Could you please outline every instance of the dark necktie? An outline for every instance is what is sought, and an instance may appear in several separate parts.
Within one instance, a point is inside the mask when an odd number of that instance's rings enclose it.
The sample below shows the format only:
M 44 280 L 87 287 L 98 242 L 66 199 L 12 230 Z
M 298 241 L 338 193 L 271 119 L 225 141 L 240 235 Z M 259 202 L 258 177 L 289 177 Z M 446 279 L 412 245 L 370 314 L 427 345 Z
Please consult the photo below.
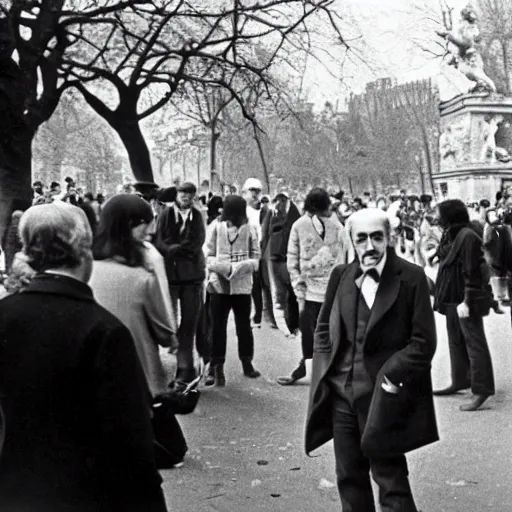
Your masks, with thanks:
M 181 213 L 178 212 L 177 214 L 176 225 L 178 229 L 178 232 L 181 232 L 182 227 L 184 223 Z

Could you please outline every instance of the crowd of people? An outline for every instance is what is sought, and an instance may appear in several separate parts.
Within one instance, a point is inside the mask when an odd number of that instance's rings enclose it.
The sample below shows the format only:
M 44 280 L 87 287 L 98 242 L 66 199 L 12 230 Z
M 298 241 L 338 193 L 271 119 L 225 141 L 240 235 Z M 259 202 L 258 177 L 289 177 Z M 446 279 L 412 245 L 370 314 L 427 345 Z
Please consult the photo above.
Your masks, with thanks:
M 471 388 L 473 396 L 460 410 L 475 411 L 495 392 L 493 368 L 482 319 L 492 310 L 501 315 L 509 300 L 512 205 L 507 196 L 466 205 L 456 198 L 434 203 L 432 196 L 398 193 L 388 196 L 348 198 L 346 194 L 313 187 L 303 198 L 286 187 L 265 198 L 261 181 L 249 177 L 239 193 L 230 186 L 222 194 L 211 193 L 209 183 L 177 183 L 165 189 L 128 187 L 109 198 L 84 192 L 68 177 L 64 191 L 57 182 L 47 190 L 41 182 L 34 183 L 33 205 L 24 212 L 16 208 L 2 242 L 5 264 L 0 321 L 0 455 L 0 508 L 7 511 L 130 510 L 166 510 L 157 468 L 181 466 L 188 447 L 175 415 L 192 409 L 198 398 L 198 385 L 226 387 L 225 361 L 228 348 L 228 317 L 233 312 L 241 371 L 250 380 L 262 375 L 253 365 L 256 337 L 263 321 L 289 338 L 300 338 L 302 357 L 288 375 L 275 378 L 279 386 L 291 386 L 307 375 L 307 360 L 313 360 L 310 404 L 305 443 L 309 452 L 334 437 L 339 494 L 345 511 L 375 511 L 368 473 L 370 467 L 381 490 L 381 510 L 417 511 L 408 482 L 405 452 L 438 439 L 432 398 Z M 430 366 L 436 343 L 433 309 L 445 316 L 453 381 L 448 388 L 432 391 Z M 176 358 L 176 374 L 167 376 L 160 349 L 165 349 Z M 385 412 L 402 423 L 382 418 Z

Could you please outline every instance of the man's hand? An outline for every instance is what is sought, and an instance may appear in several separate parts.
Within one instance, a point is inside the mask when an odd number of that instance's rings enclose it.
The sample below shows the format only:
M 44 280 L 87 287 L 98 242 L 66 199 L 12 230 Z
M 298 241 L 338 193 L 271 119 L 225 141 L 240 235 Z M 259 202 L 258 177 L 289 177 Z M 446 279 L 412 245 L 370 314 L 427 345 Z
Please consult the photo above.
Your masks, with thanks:
M 384 381 L 381 386 L 383 390 L 389 393 L 394 394 L 398 394 L 400 390 L 400 387 L 394 384 L 385 376 L 384 377 Z
M 252 263 L 247 260 L 245 261 L 237 262 L 232 264 L 231 270 L 231 274 L 229 276 L 230 280 L 246 274 L 252 273 L 253 269 L 252 268 Z
M 459 317 L 459 318 L 463 319 L 464 318 L 468 318 L 470 315 L 470 313 L 468 305 L 464 302 L 463 302 L 457 306 L 457 313 Z

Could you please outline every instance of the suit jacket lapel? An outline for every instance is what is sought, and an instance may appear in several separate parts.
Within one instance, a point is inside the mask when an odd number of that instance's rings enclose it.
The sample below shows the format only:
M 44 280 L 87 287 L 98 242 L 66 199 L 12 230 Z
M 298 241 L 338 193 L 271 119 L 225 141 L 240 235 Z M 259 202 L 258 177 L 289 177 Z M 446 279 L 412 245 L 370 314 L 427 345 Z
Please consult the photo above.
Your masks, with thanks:
M 389 250 L 386 263 L 383 270 L 379 286 L 376 294 L 375 301 L 371 310 L 366 332 L 366 337 L 389 310 L 397 299 L 400 288 L 400 279 L 396 278 L 399 271 L 395 264 L 397 256 Z
M 331 312 L 330 331 L 330 337 L 333 343 L 332 352 L 334 358 L 338 350 L 341 342 L 342 332 L 340 322 L 343 321 L 344 326 L 344 330 L 347 334 L 355 332 L 355 319 L 357 304 L 357 297 L 358 291 L 355 281 L 355 277 L 358 267 L 358 262 L 353 262 L 344 274 L 339 285 L 335 301 Z

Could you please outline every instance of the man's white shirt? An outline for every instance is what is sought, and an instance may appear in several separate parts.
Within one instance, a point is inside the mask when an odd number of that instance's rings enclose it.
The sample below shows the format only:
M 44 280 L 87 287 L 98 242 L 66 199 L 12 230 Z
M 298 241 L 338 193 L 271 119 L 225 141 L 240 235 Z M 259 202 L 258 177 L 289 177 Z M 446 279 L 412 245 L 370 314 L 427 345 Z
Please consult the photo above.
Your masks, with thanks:
M 368 307 L 370 310 L 372 308 L 375 301 L 376 296 L 379 285 L 371 276 L 365 275 L 362 282 L 361 287 L 361 292 Z M 386 252 L 383 257 L 379 263 L 375 267 L 371 267 L 365 266 L 361 264 L 361 269 L 363 273 L 367 272 L 371 268 L 375 268 L 375 269 L 381 278 L 387 257 Z

